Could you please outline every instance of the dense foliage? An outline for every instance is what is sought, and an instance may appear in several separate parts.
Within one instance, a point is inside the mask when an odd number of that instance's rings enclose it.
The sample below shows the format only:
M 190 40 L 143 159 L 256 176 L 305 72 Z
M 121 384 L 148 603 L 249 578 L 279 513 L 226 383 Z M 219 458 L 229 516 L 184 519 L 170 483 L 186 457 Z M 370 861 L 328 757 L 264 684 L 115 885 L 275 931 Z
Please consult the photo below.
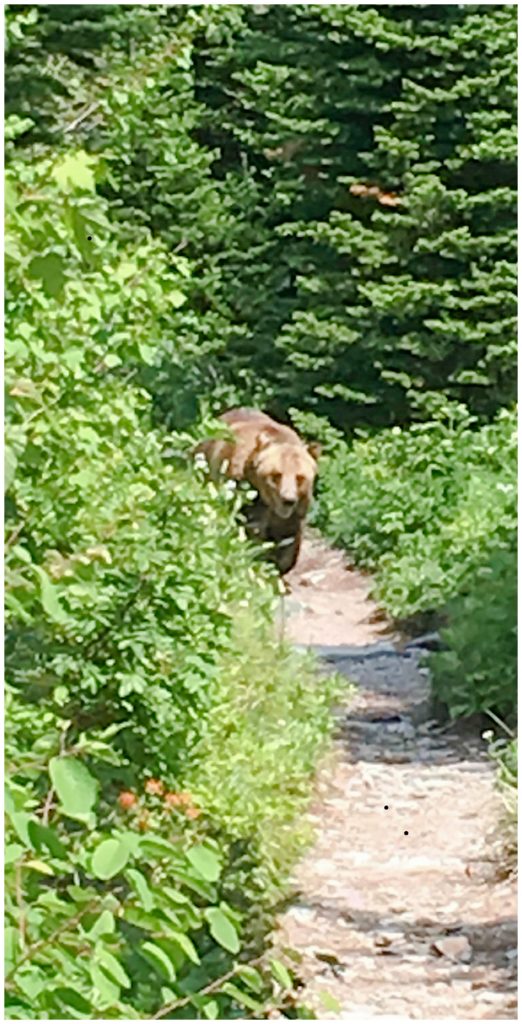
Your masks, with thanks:
M 336 422 L 402 422 L 417 411 L 417 397 L 431 391 L 442 392 L 481 413 L 489 414 L 513 395 L 514 371 L 516 17 L 512 7 L 465 5 L 382 7 L 295 5 L 250 11 L 233 51 L 225 55 L 210 46 L 199 92 L 213 113 L 206 119 L 205 141 L 226 153 L 219 166 L 223 174 L 240 153 L 261 197 L 256 210 L 261 224 L 250 247 L 228 253 L 223 265 L 236 313 L 249 327 L 248 361 L 264 382 L 263 392 L 284 408 L 292 401 L 326 414 Z M 241 358 L 242 345 L 231 348 L 231 359 Z
M 442 613 L 448 649 L 432 659 L 435 690 L 454 716 L 481 710 L 511 716 L 515 697 L 515 313 L 516 8 L 508 5 L 41 5 L 8 5 L 6 22 L 7 538 L 7 1010 L 9 1018 L 197 1016 L 273 1015 L 280 1004 L 293 1016 L 285 965 L 270 966 L 262 950 L 272 908 L 303 837 L 296 822 L 329 727 L 330 687 L 316 685 L 312 667 L 275 640 L 271 623 L 277 585 L 235 524 L 239 498 L 232 488 L 212 489 L 186 459 L 188 444 L 213 426 L 210 414 L 238 401 L 259 404 L 325 442 L 315 523 L 373 573 L 382 606 L 399 619 Z M 502 753 L 501 766 L 513 784 L 514 745 Z
M 183 458 L 183 438 L 165 438 L 150 426 L 150 397 L 135 384 L 138 368 L 152 360 L 158 337 L 182 303 L 190 269 L 183 257 L 170 258 L 154 240 L 124 248 L 110 227 L 106 206 L 95 194 L 95 162 L 80 150 L 29 165 L 17 163 L 7 177 L 7 516 L 6 669 L 8 681 L 8 996 L 10 1017 L 85 1016 L 87 1009 L 113 1016 L 147 1017 L 180 1000 L 197 1014 L 234 1016 L 239 1007 L 263 1006 L 272 986 L 255 973 L 231 983 L 238 953 L 244 962 L 259 954 L 263 911 L 273 902 L 302 837 L 294 822 L 329 726 L 329 687 L 317 688 L 311 668 L 274 639 L 271 626 L 275 582 L 235 526 L 235 491 L 211 489 Z M 211 984 L 209 997 L 197 995 Z
M 338 434 L 326 429 L 324 438 L 327 455 L 323 460 L 315 522 L 328 537 L 349 549 L 359 563 L 375 571 L 375 592 L 383 606 L 396 618 L 421 620 L 444 609 L 448 625 L 443 635 L 451 649 L 432 658 L 435 693 L 455 716 L 493 708 L 505 715 L 513 710 L 516 698 L 516 485 L 517 473 L 515 413 L 503 409 L 495 422 L 476 430 L 464 407 L 442 407 L 434 420 L 402 429 L 398 426 L 374 436 L 356 439 L 350 447 Z M 303 416 L 303 427 L 320 426 Z
M 29 96 L 39 88 L 41 46 L 51 51 L 45 73 L 47 88 L 56 87 L 53 130 L 56 140 L 73 136 L 108 159 L 111 173 L 104 188 L 131 234 L 145 224 L 175 249 L 192 258 L 196 269 L 181 329 L 188 345 L 183 367 L 174 340 L 164 337 L 164 359 L 148 379 L 171 424 L 194 417 L 198 399 L 209 392 L 216 409 L 240 395 L 284 414 L 291 403 L 327 416 L 337 425 L 398 423 L 426 417 L 425 395 L 442 393 L 486 418 L 513 400 L 515 383 L 516 9 L 508 5 L 298 5 L 119 8 L 41 7 L 34 26 L 22 25 L 8 61 L 9 109 L 36 122 L 22 137 L 23 143 L 40 136 L 47 116 L 20 97 L 19 75 Z M 88 56 L 79 53 L 83 38 Z

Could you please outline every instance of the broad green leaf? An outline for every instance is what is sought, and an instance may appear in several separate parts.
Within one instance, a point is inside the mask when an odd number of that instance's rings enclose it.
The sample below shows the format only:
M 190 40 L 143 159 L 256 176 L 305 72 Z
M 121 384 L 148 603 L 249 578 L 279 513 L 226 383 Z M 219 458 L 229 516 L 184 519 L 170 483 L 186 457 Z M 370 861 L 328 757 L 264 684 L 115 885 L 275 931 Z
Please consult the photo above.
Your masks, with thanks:
M 96 957 L 101 967 L 110 977 L 115 983 L 124 988 L 130 987 L 131 983 L 125 971 L 119 962 L 109 950 L 105 947 L 100 946 L 97 950 Z
M 55 874 L 54 869 L 40 860 L 32 859 L 25 862 L 25 866 L 40 873 L 47 875 L 53 876 Z
M 53 990 L 52 995 L 67 1008 L 72 1007 L 78 1013 L 83 1015 L 84 1019 L 90 1019 L 90 1015 L 92 1011 L 92 1005 L 77 990 L 70 987 L 60 986 Z
M 25 852 L 25 848 L 21 845 L 17 843 L 10 843 L 5 847 L 4 858 L 4 862 L 6 866 L 10 865 L 20 858 Z
M 177 289 L 173 289 L 168 293 L 167 297 L 170 301 L 174 308 L 178 308 L 186 302 L 186 296 L 182 292 Z
M 161 890 L 161 895 L 169 901 L 177 905 L 185 905 L 190 904 L 192 905 L 190 900 L 184 893 L 170 887 L 164 886 Z
M 147 912 L 151 911 L 154 906 L 154 898 L 152 893 L 144 876 L 138 871 L 134 869 L 128 869 L 125 873 L 125 877 L 130 881 L 141 902 L 143 909 Z
M 16 983 L 28 998 L 32 1000 L 36 999 L 47 986 L 47 980 L 43 971 L 28 965 L 16 972 Z
M 64 263 L 61 257 L 55 253 L 48 253 L 47 255 L 34 257 L 29 266 L 28 273 L 31 278 L 37 280 L 41 280 L 45 290 L 50 297 L 57 297 L 62 290 L 65 281 L 64 268 Z
M 96 991 L 101 997 L 104 1006 L 112 1005 L 118 1001 L 120 996 L 120 989 L 108 976 L 102 969 L 97 962 L 93 961 L 89 967 L 90 974 L 92 982 Z
M 101 936 L 114 933 L 115 929 L 115 920 L 113 914 L 108 910 L 103 910 L 98 917 L 87 933 L 88 937 L 91 941 L 99 939 Z
M 163 949 L 156 944 L 151 942 L 145 942 L 138 949 L 143 955 L 168 981 L 173 982 L 177 979 L 174 967 L 170 959 Z
M 33 569 L 38 576 L 40 581 L 40 594 L 42 606 L 49 618 L 62 625 L 66 625 L 69 621 L 68 617 L 61 605 L 57 595 L 57 587 L 51 582 L 44 569 L 40 566 L 33 565 Z
M 8 811 L 8 816 L 17 835 L 26 848 L 31 848 L 31 842 L 29 836 L 28 827 L 31 820 L 31 816 L 23 811 Z
M 225 914 L 218 908 L 208 908 L 204 911 L 204 915 L 209 924 L 210 932 L 215 941 L 230 952 L 234 954 L 238 952 L 240 948 L 240 944 L 238 934 L 234 926 Z
M 139 272 L 137 264 L 134 262 L 123 260 L 116 269 L 114 276 L 115 280 L 122 283 L 129 278 L 134 276 Z
M 70 223 L 74 236 L 76 244 L 84 260 L 91 265 L 93 264 L 92 248 L 93 244 L 88 237 L 89 232 L 88 228 L 88 222 L 80 209 L 76 206 L 72 206 L 69 215 Z
M 28 834 L 33 847 L 39 852 L 44 846 L 50 851 L 53 856 L 59 859 L 65 859 L 67 856 L 67 850 L 58 837 L 55 831 L 52 827 L 43 825 L 40 821 L 32 820 L 28 824 Z
M 84 820 L 91 810 L 96 800 L 98 786 L 97 782 L 82 762 L 71 756 L 53 757 L 49 764 L 49 772 L 52 783 L 60 801 L 62 811 L 69 817 Z
M 139 907 L 134 907 L 126 905 L 124 912 L 125 920 L 144 931 L 151 932 L 156 932 L 158 925 L 158 917 L 156 913 L 147 913 Z
M 255 968 L 245 965 L 240 968 L 237 973 L 238 978 L 245 981 L 246 984 L 256 992 L 261 992 L 263 989 L 265 984 L 259 972 Z
M 139 854 L 140 850 L 140 837 L 136 832 L 126 831 L 128 832 L 118 833 L 118 839 L 128 851 L 130 856 L 135 856 Z
M 153 345 L 142 342 L 138 342 L 138 349 L 140 358 L 145 365 L 153 366 L 157 351 L 157 345 Z
M 172 941 L 178 945 L 187 958 L 196 964 L 200 964 L 200 958 L 192 942 L 188 936 L 182 932 L 169 932 L 169 941 Z
M 276 959 L 270 961 L 272 972 L 275 978 L 283 988 L 291 989 L 293 985 L 291 977 L 287 969 L 282 962 Z
M 15 476 L 17 465 L 17 457 L 12 448 L 5 446 L 4 451 L 4 488 L 6 492 L 11 485 Z
M 68 153 L 57 162 L 52 172 L 52 176 L 63 190 L 68 192 L 72 189 L 76 189 L 93 192 L 95 188 L 95 177 L 92 169 L 96 164 L 96 160 L 85 152 L 80 151 L 75 154 Z
M 220 875 L 221 869 L 220 860 L 214 851 L 205 846 L 201 845 L 190 848 L 187 852 L 187 857 L 193 867 L 206 881 L 213 882 L 217 881 Z
M 219 1006 L 216 1000 L 211 999 L 207 1002 L 205 1002 L 202 1008 L 204 1014 L 207 1019 L 215 1020 L 219 1019 L 219 1015 L 220 1011 Z
M 10 178 L 6 176 L 4 187 L 4 203 L 6 212 L 12 213 L 16 208 L 18 201 L 18 191 L 15 182 Z
M 122 364 L 122 359 L 115 353 L 108 353 L 104 356 L 103 360 L 107 368 L 113 368 Z
M 93 874 L 98 878 L 105 880 L 113 877 L 122 871 L 127 863 L 130 853 L 127 845 L 119 839 L 111 838 L 102 842 L 94 852 L 91 861 L 91 866 Z
M 167 856 L 180 862 L 179 849 L 172 843 L 160 837 L 150 836 L 143 836 L 140 840 L 140 849 L 145 856 L 158 857 L 163 858 Z
M 13 926 L 7 926 L 4 930 L 4 954 L 6 962 L 10 964 L 14 963 L 20 952 L 20 936 L 19 929 Z
M 244 992 L 231 982 L 227 982 L 222 987 L 221 991 L 229 995 L 241 1005 L 245 1006 L 251 1010 L 260 1012 L 263 1008 L 261 1003 L 255 1000 L 250 996 Z

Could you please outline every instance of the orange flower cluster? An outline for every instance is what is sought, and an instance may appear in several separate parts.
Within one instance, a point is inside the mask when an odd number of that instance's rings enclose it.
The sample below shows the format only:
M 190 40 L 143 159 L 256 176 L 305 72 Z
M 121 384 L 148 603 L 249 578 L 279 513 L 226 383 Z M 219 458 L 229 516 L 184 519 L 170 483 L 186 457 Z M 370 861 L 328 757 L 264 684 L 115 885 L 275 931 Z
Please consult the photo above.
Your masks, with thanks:
M 164 806 L 171 808 L 176 807 L 183 811 L 188 818 L 194 819 L 200 816 L 201 812 L 194 804 L 191 794 L 187 792 L 180 792 L 178 793 L 173 792 L 165 794 Z
M 164 797 L 163 804 L 165 809 L 177 808 L 184 813 L 188 819 L 197 819 L 203 812 L 194 804 L 192 796 L 189 792 L 165 792 L 165 787 L 162 781 L 152 778 L 147 780 L 144 787 L 146 793 L 153 796 Z M 129 810 L 137 805 L 138 801 L 137 795 L 131 791 L 121 791 L 118 797 L 118 803 L 123 810 Z M 144 811 L 143 815 L 138 824 L 141 829 L 149 812 Z
M 145 784 L 145 792 L 151 795 L 156 795 L 161 796 L 164 791 L 164 784 L 160 780 L 152 779 L 152 778 L 147 780 Z
M 129 791 L 121 791 L 118 797 L 118 802 L 121 808 L 125 810 L 129 809 L 134 806 L 137 802 L 137 797 L 133 792 Z

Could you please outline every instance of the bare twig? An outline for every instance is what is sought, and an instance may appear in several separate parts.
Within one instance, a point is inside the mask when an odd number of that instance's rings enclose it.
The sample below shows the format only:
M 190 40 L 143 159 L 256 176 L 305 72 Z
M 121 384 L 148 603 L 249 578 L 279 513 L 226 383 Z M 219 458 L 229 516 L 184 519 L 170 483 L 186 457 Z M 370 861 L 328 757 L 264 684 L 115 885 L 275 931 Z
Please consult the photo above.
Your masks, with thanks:
M 99 105 L 99 101 L 97 101 L 92 103 L 74 120 L 68 125 L 64 129 L 64 134 L 74 131 L 77 126 L 81 123 L 92 113 L 97 109 Z
M 172 255 L 174 255 L 181 251 L 183 249 L 188 245 L 188 239 L 182 239 L 172 251 Z
M 42 811 L 42 822 L 44 825 L 48 825 L 50 811 L 53 805 L 54 789 L 55 788 L 51 787 L 48 792 Z
M 173 1010 L 189 1004 L 193 998 L 211 994 L 217 990 L 224 984 L 238 973 L 242 968 L 247 966 L 251 967 L 260 964 L 263 959 L 263 955 L 245 964 L 236 964 L 231 970 L 202 989 L 187 996 L 173 1001 L 165 1006 L 150 1019 L 160 1019 L 165 1016 Z
M 515 734 L 501 719 L 496 716 L 494 712 L 489 709 L 485 709 L 485 713 L 499 726 L 509 735 L 511 739 L 515 738 Z
M 26 524 L 26 520 L 21 520 L 17 527 L 15 528 L 7 539 L 5 543 L 5 549 L 13 545 L 24 528 Z
M 82 917 L 96 909 L 101 905 L 99 900 L 94 900 L 87 904 L 75 915 L 64 922 L 47 937 L 40 940 L 27 947 L 25 954 L 13 968 L 11 972 L 5 977 L 6 982 L 15 975 L 22 965 L 44 946 L 48 945 L 52 945 L 61 933 L 74 926 L 79 923 Z

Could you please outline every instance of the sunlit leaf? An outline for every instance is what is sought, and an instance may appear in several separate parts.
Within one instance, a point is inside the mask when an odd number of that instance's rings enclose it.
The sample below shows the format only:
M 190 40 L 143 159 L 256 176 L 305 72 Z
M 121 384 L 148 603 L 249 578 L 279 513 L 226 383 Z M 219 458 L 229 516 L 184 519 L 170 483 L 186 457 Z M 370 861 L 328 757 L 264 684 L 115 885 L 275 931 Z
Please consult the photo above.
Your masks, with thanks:
M 103 841 L 97 848 L 92 856 L 91 865 L 93 873 L 97 878 L 106 880 L 113 877 L 122 871 L 126 864 L 129 858 L 130 852 L 127 844 L 115 838 L 110 838 Z

